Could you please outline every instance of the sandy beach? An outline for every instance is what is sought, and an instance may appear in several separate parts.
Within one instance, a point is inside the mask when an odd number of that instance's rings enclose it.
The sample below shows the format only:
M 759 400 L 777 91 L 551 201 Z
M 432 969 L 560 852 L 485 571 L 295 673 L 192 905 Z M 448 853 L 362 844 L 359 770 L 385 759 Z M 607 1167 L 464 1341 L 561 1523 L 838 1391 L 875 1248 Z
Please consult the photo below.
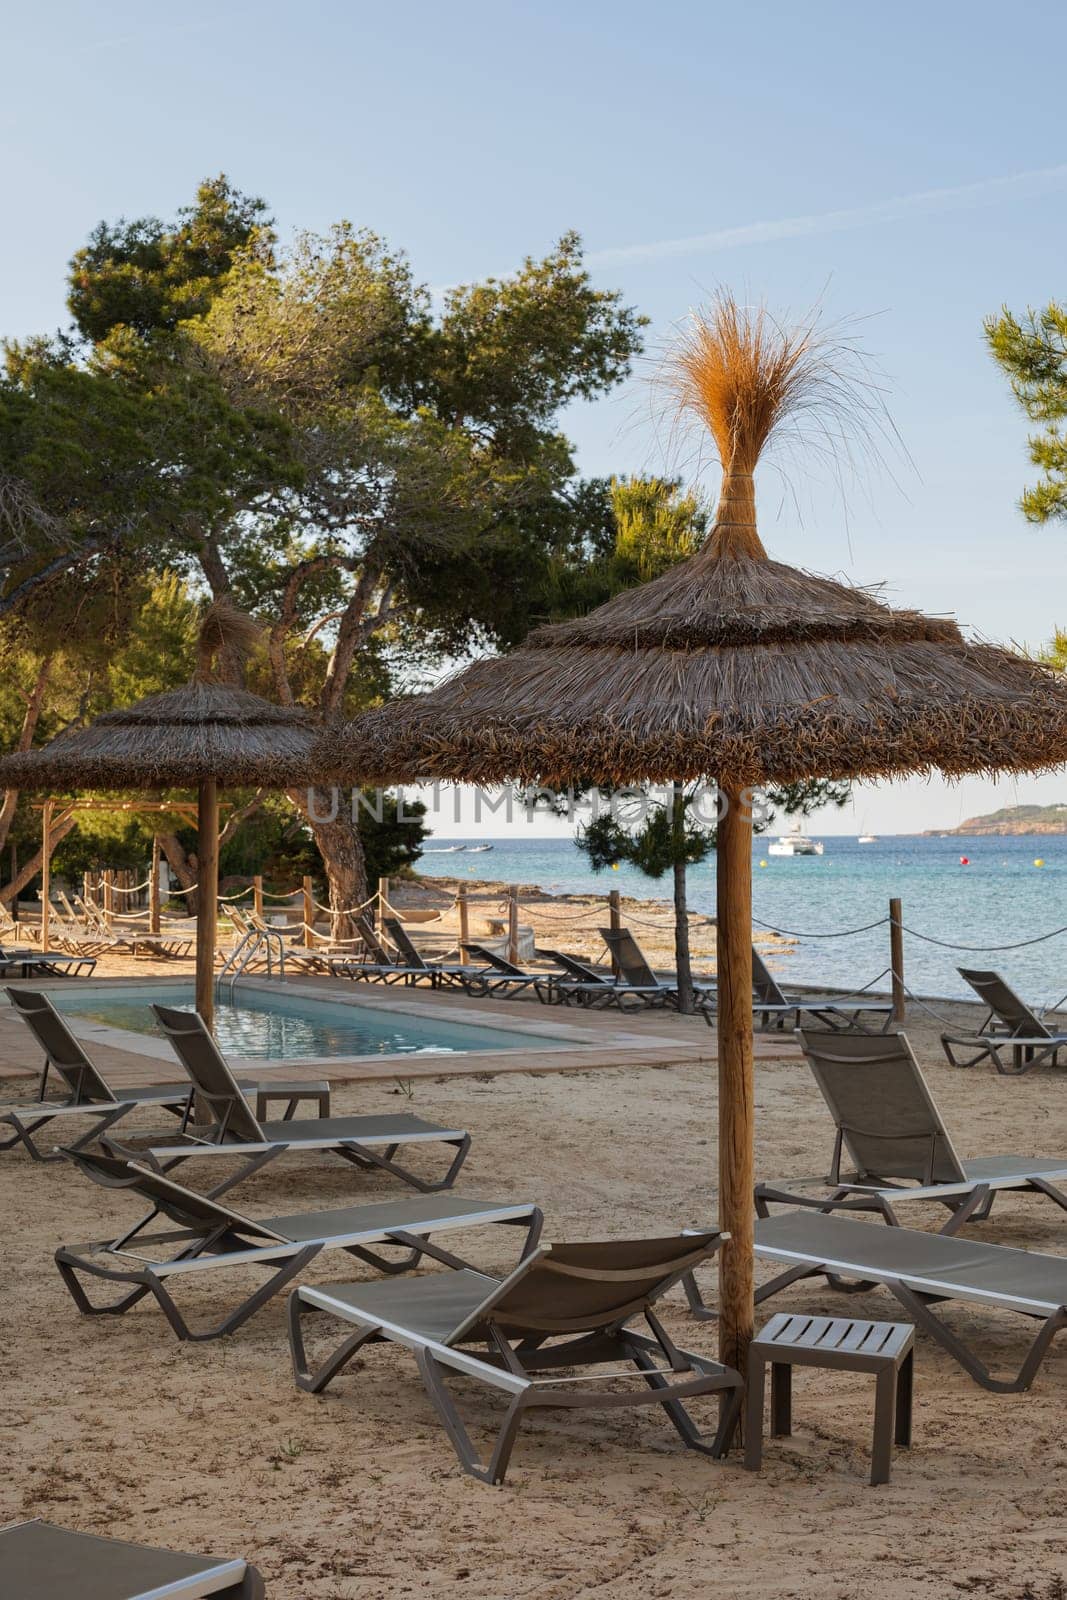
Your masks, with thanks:
M 427 1404 L 412 1361 L 400 1351 L 375 1346 L 323 1397 L 299 1395 L 289 1372 L 283 1300 L 276 1300 L 230 1340 L 179 1346 L 148 1301 L 120 1320 L 80 1318 L 51 1263 L 57 1244 L 112 1236 L 137 1207 L 59 1166 L 38 1167 L 14 1152 L 0 1157 L 0 1204 L 9 1232 L 0 1346 L 7 1469 L 0 1477 L 0 1521 L 32 1515 L 185 1548 L 248 1553 L 264 1572 L 272 1600 L 443 1600 L 459 1590 L 491 1600 L 686 1600 L 699 1594 L 808 1600 L 903 1600 L 977 1594 L 999 1600 L 1062 1600 L 1067 1564 L 1061 1485 L 1067 1340 L 1053 1347 L 1030 1393 L 1003 1397 L 982 1391 L 929 1339 L 918 1337 L 914 1448 L 896 1454 L 891 1484 L 873 1490 L 866 1483 L 873 1397 L 869 1379 L 833 1373 L 801 1373 L 796 1383 L 793 1438 L 768 1442 L 760 1475 L 685 1453 L 666 1422 L 648 1411 L 535 1417 L 520 1438 L 506 1487 L 492 1490 L 463 1476 Z M 472 1131 L 474 1144 L 458 1193 L 542 1204 L 549 1240 L 666 1232 L 715 1217 L 715 1037 L 695 1018 L 669 1021 L 697 1054 L 675 1066 L 419 1079 L 410 1110 Z M 1051 1068 L 1015 1081 L 948 1069 L 937 1048 L 938 1023 L 918 1012 L 907 1027 L 963 1154 L 1065 1151 L 1067 1077 Z M 807 1066 L 770 1046 L 757 1063 L 757 1172 L 768 1178 L 825 1171 L 833 1132 Z M 307 1155 L 282 1162 L 240 1188 L 239 1209 L 260 1216 L 397 1195 L 397 1187 Z M 1035 1196 L 1003 1199 L 972 1237 L 1064 1254 L 1064 1213 Z M 991 1310 L 950 1308 L 945 1315 L 1001 1371 L 1019 1361 L 1030 1326 Z M 516 1239 L 504 1230 L 464 1237 L 464 1255 L 489 1271 L 513 1265 Z M 714 1328 L 693 1322 L 673 1293 L 664 1318 L 680 1344 L 714 1355 Z M 340 1088 L 337 1111 L 396 1110 L 397 1091 L 386 1083 Z M 500 1402 L 461 1382 L 455 1392 L 476 1439 L 501 1415 Z M 237 1285 L 218 1274 L 185 1291 L 189 1315 L 208 1319 Z M 826 1288 L 795 1285 L 776 1306 L 839 1315 L 843 1302 Z M 367 1269 L 326 1255 L 306 1272 L 313 1283 L 363 1276 Z M 877 1292 L 850 1297 L 847 1314 L 895 1318 L 896 1302 Z M 34 1064 L 13 1022 L 0 1031 L 7 1070 Z M 939 1226 L 939 1214 L 916 1207 L 912 1225 Z M 969 1007 L 944 1006 L 951 1021 L 977 1021 Z M 483 1004 L 484 1012 L 513 1015 L 520 1002 Z M 5 1082 L 5 1098 L 31 1084 Z

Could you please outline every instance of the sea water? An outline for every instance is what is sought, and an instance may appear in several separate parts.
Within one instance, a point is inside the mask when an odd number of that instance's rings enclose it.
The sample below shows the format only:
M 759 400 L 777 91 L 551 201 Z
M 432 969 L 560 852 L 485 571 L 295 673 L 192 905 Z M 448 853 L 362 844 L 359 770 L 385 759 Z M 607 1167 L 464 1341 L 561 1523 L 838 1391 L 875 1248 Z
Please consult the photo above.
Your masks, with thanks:
M 888 836 L 864 846 L 852 838 L 825 836 L 822 857 L 774 857 L 766 852 L 773 833 L 755 838 L 753 853 L 753 911 L 756 922 L 797 936 L 778 971 L 803 983 L 861 987 L 889 966 L 888 901 L 897 896 L 903 905 L 906 983 L 918 995 L 970 996 L 956 969 L 960 966 L 998 970 L 1035 1005 L 1053 1004 L 1067 992 L 1067 931 L 1037 943 L 1026 943 L 1067 924 L 1067 836 L 983 837 Z M 594 873 L 572 839 L 520 838 L 494 839 L 491 852 L 443 852 L 449 841 L 431 839 L 417 869 L 421 875 L 534 884 L 553 893 L 606 894 L 611 888 L 634 898 L 670 900 L 670 877 L 652 881 L 630 866 Z M 688 872 L 690 909 L 715 914 L 715 865 L 713 857 Z M 564 923 L 557 943 L 566 948 Z M 1013 949 L 966 948 L 1019 945 Z

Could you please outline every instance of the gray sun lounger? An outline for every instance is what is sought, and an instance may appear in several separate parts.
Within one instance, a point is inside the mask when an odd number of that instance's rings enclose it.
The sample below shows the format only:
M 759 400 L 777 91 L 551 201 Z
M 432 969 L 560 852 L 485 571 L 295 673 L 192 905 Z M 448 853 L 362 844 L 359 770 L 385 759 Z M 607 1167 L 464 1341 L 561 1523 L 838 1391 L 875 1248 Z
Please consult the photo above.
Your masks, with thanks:
M 947 1059 L 955 1067 L 966 1068 L 988 1059 L 1001 1075 L 1020 1075 L 1045 1062 L 1056 1065 L 1059 1051 L 1067 1049 L 1067 1033 L 1052 1031 L 997 973 L 958 968 L 959 973 L 989 1009 L 986 1018 L 976 1033 L 959 1035 L 947 1032 L 941 1035 L 941 1043 Z M 958 1058 L 956 1052 L 962 1048 L 968 1051 L 966 1058 Z
M 68 1156 L 86 1176 L 105 1187 L 128 1192 L 152 1208 L 136 1224 L 111 1240 L 61 1246 L 54 1255 L 57 1268 L 80 1311 L 89 1315 L 121 1315 L 147 1295 L 154 1296 L 178 1339 L 202 1342 L 233 1333 L 304 1270 L 322 1251 L 341 1250 L 388 1274 L 409 1270 L 427 1256 L 456 1268 L 467 1264 L 429 1241 L 429 1234 L 497 1224 L 524 1226 L 523 1255 L 536 1248 L 542 1225 L 541 1211 L 532 1204 L 502 1204 L 455 1196 L 396 1200 L 325 1211 L 249 1219 L 216 1199 L 190 1190 L 169 1177 L 137 1163 L 95 1153 L 69 1151 Z M 266 1268 L 271 1276 L 220 1321 L 195 1333 L 173 1299 L 175 1284 L 201 1281 L 204 1273 L 246 1268 Z M 122 1286 L 120 1299 L 101 1305 L 91 1303 L 81 1277 Z M 397 1246 L 406 1253 L 398 1260 L 382 1257 L 373 1246 Z M 157 1220 L 171 1225 L 160 1232 L 148 1231 Z
M 556 980 L 555 989 L 562 1003 L 574 1002 L 597 1009 L 615 1005 L 621 1010 L 635 1010 L 655 1006 L 677 1006 L 677 980 L 665 980 L 657 977 L 629 929 L 599 929 L 620 976 L 605 980 L 570 979 Z M 693 980 L 694 992 L 699 999 L 708 994 L 713 986 L 707 980 Z
M 879 1031 L 887 1031 L 893 1019 L 892 1002 L 863 994 L 811 995 L 795 993 L 787 995 L 781 988 L 757 950 L 752 948 L 752 972 L 755 1016 L 765 1028 L 773 1021 L 778 1027 L 800 1027 L 804 1017 L 814 1018 L 830 1031 L 859 1030 L 864 1016 L 880 1020 Z
M 0 1594 L 7 1600 L 208 1600 L 264 1600 L 266 1590 L 258 1571 L 242 1559 L 204 1558 L 62 1528 L 37 1519 L 0 1527 Z
M 87 954 L 67 954 L 0 945 L 0 965 L 4 976 L 30 978 L 46 976 L 57 977 L 91 975 L 97 965 L 95 956 Z
M 252 1113 L 232 1072 L 198 1013 L 153 1004 L 152 1009 L 192 1082 L 196 1105 L 206 1108 L 212 1119 L 211 1126 L 195 1126 L 184 1117 L 177 1140 L 160 1145 L 152 1141 L 135 1151 L 121 1145 L 112 1135 L 104 1136 L 105 1147 L 125 1157 L 145 1157 L 167 1170 L 193 1157 L 242 1157 L 245 1161 L 236 1174 L 211 1191 L 217 1195 L 243 1181 L 282 1154 L 305 1152 L 332 1153 L 360 1168 L 390 1173 L 425 1194 L 451 1187 L 470 1149 L 470 1135 L 468 1131 L 439 1126 L 409 1114 L 331 1117 L 314 1120 L 259 1121 Z M 394 1159 L 399 1147 L 440 1142 L 456 1150 L 444 1177 L 432 1182 L 422 1179 Z
M 444 984 L 459 984 L 459 978 L 428 963 L 412 945 L 413 959 L 397 960 L 390 956 L 367 918 L 361 914 L 352 918 L 364 947 L 364 958 L 333 958 L 327 964 L 332 975 L 360 981 L 408 985 L 428 983 L 435 988 Z
M 915 1322 L 947 1351 L 980 1386 L 997 1393 L 1015 1393 L 1029 1389 L 1055 1335 L 1067 1325 L 1067 1258 L 1002 1246 L 804 1211 L 764 1218 L 756 1223 L 755 1250 L 758 1257 L 785 1264 L 788 1269 L 757 1290 L 756 1301 L 761 1303 L 800 1279 L 822 1275 L 836 1288 L 852 1290 L 878 1285 L 892 1292 Z M 1041 1324 L 1014 1378 L 998 1379 L 958 1334 L 935 1314 L 934 1306 L 952 1301 L 1015 1312 Z
M 384 918 L 383 925 L 388 937 L 395 947 L 401 960 L 407 968 L 424 976 L 429 974 L 436 987 L 446 986 L 466 988 L 468 981 L 479 976 L 483 969 L 465 962 L 447 963 L 427 960 L 415 945 L 403 924 L 397 918 Z
M 969 1221 L 987 1218 L 999 1191 L 1026 1190 L 1042 1194 L 1067 1211 L 1067 1196 L 1056 1182 L 1067 1181 L 1067 1158 L 1008 1155 L 961 1160 L 905 1034 L 879 1036 L 826 1033 L 799 1028 L 796 1033 L 837 1130 L 827 1183 L 833 1188 L 832 1201 L 849 1197 L 882 1214 L 891 1225 L 899 1221 L 894 1208 L 908 1200 L 936 1201 L 948 1207 L 951 1214 L 941 1233 L 953 1234 Z M 756 1198 L 819 1208 L 825 1203 L 771 1184 L 759 1184 Z M 855 1165 L 855 1172 L 842 1178 L 841 1165 L 845 1151 Z
M 473 996 L 506 998 L 532 990 L 538 998 L 544 1000 L 553 983 L 561 974 L 557 973 L 527 971 L 492 949 L 477 943 L 464 944 L 464 950 L 474 955 L 481 966 L 470 973 L 464 983 L 465 992 Z
M 294 1289 L 290 1297 L 290 1333 L 295 1378 L 299 1388 L 317 1394 L 368 1344 L 385 1340 L 411 1349 L 428 1395 L 464 1470 L 487 1483 L 502 1483 L 523 1414 L 534 1407 L 601 1408 L 660 1403 L 687 1446 L 718 1458 L 728 1448 L 741 1402 L 742 1379 L 735 1370 L 676 1348 L 653 1311 L 653 1303 L 685 1274 L 714 1254 L 723 1236 L 709 1233 L 691 1237 L 561 1245 L 534 1251 L 503 1281 L 469 1270 L 429 1274 L 397 1283 L 360 1282 Z M 487 1465 L 482 1464 L 445 1382 L 446 1372 L 458 1373 L 504 1393 L 510 1402 Z M 356 1328 L 318 1369 L 309 1367 L 301 1319 L 310 1312 L 326 1312 Z M 701 1436 L 682 1402 L 714 1391 L 722 1394 L 718 1430 L 710 1441 Z M 540 1373 L 623 1362 L 626 1370 L 597 1375 L 539 1378 Z M 652 1337 L 632 1331 L 625 1324 L 643 1314 Z M 640 1387 L 613 1388 L 624 1378 Z
M 135 1108 L 156 1106 L 180 1117 L 188 1112 L 191 1090 L 189 1082 L 148 1084 L 122 1089 L 117 1095 L 45 993 L 10 987 L 5 991 L 13 1008 L 31 1032 L 44 1057 L 35 1102 L 12 1102 L 0 1108 L 0 1124 L 12 1128 L 12 1134 L 0 1141 L 0 1152 L 20 1145 L 39 1162 L 62 1160 L 62 1155 L 40 1149 L 34 1135 L 58 1117 L 75 1116 L 92 1119 L 89 1129 L 73 1144 L 76 1149 L 91 1144 Z M 300 1099 L 328 1097 L 329 1085 L 323 1081 L 266 1082 L 237 1079 L 241 1094 L 290 1098 L 286 1115 L 291 1115 Z M 64 1082 L 67 1092 L 64 1098 L 45 1099 L 50 1073 Z

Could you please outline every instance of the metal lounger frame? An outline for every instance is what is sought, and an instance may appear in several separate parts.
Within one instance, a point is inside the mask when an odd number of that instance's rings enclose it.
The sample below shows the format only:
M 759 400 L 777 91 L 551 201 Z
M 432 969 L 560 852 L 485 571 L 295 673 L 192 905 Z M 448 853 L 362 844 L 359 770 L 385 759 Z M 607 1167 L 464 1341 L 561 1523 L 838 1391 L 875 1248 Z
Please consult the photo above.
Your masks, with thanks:
M 1067 1211 L 1067 1194 L 1052 1180 L 1067 1179 L 1067 1157 L 1060 1163 L 1034 1159 L 1034 1170 L 1027 1170 L 1022 1158 L 1004 1157 L 1005 1171 L 986 1170 L 970 1175 L 953 1142 L 906 1035 L 855 1036 L 796 1029 L 796 1035 L 837 1128 L 828 1182 L 834 1191 L 824 1202 L 774 1184 L 757 1184 L 757 1210 L 761 1201 L 824 1209 L 842 1199 L 852 1198 L 856 1208 L 878 1212 L 889 1225 L 900 1225 L 894 1206 L 909 1200 L 933 1201 L 946 1206 L 950 1214 L 940 1233 L 953 1235 L 968 1222 L 987 1219 L 1000 1190 L 1022 1190 L 1042 1194 Z M 842 1083 L 834 1081 L 837 1066 L 849 1074 L 869 1068 L 878 1070 L 878 1081 L 872 1092 L 865 1083 L 860 1090 L 871 1120 L 867 1127 L 850 1126 L 836 1101 Z M 911 1097 L 908 1106 L 894 1108 L 898 1115 L 914 1117 L 913 1129 L 886 1132 L 887 1108 L 877 1105 L 877 1097 L 891 1082 L 886 1073 L 895 1068 L 895 1082 Z M 842 1178 L 841 1162 L 846 1146 L 858 1165 L 855 1176 Z M 885 1172 L 873 1171 L 870 1163 L 882 1156 L 886 1163 Z M 990 1169 L 996 1157 L 974 1165 Z M 866 1147 L 870 1158 L 865 1167 L 862 1158 Z
M 1067 1305 L 1049 1297 L 1023 1296 L 990 1288 L 987 1280 L 973 1285 L 953 1281 L 934 1272 L 888 1270 L 864 1258 L 864 1247 L 858 1243 L 860 1229 L 885 1238 L 884 1231 L 865 1223 L 851 1222 L 857 1244 L 846 1249 L 790 1247 L 761 1236 L 756 1224 L 755 1255 L 790 1264 L 784 1272 L 756 1289 L 756 1304 L 763 1303 L 794 1283 L 813 1276 L 822 1276 L 833 1289 L 847 1293 L 865 1292 L 875 1287 L 885 1287 L 919 1325 L 984 1389 L 1003 1394 L 1028 1391 L 1055 1336 L 1067 1326 Z M 976 1353 L 935 1314 L 933 1307 L 955 1300 L 1014 1311 L 1041 1324 L 1013 1378 L 996 1378 Z M 970 1241 L 899 1228 L 894 1236 L 914 1239 L 918 1248 L 943 1245 L 945 1252 L 970 1248 L 1001 1254 L 1006 1262 L 1018 1256 L 1062 1265 L 1062 1257 L 1047 1257 L 999 1245 L 977 1245 Z M 711 1320 L 717 1314 L 705 1305 L 691 1273 L 683 1282 L 691 1310 L 699 1320 Z M 852 1201 L 834 1204 L 833 1211 L 858 1209 Z M 841 1219 L 827 1216 L 817 1220 L 833 1222 Z
M 189 1129 L 192 1101 L 179 1129 L 184 1142 L 134 1151 L 105 1136 L 104 1147 L 124 1157 L 148 1158 L 160 1171 L 169 1171 L 191 1158 L 211 1156 L 246 1157 L 245 1165 L 211 1192 L 217 1195 L 225 1192 L 289 1151 L 327 1151 L 363 1169 L 387 1172 L 425 1194 L 451 1188 L 470 1150 L 470 1132 L 422 1124 L 413 1129 L 374 1131 L 374 1118 L 333 1119 L 369 1125 L 360 1135 L 308 1134 L 304 1129 L 315 1125 L 292 1122 L 292 1137 L 269 1137 L 253 1115 L 230 1068 L 198 1014 L 153 1004 L 152 1008 L 194 1086 L 195 1099 L 209 1108 L 215 1124 L 208 1139 Z M 402 1144 L 442 1143 L 456 1150 L 444 1177 L 434 1181 L 424 1180 L 394 1159 Z M 384 1155 L 372 1146 L 386 1146 Z
M 290 1284 L 322 1251 L 341 1250 L 387 1275 L 407 1272 L 426 1256 L 454 1269 L 468 1266 L 464 1260 L 430 1241 L 429 1233 L 490 1225 L 526 1226 L 521 1257 L 536 1249 L 543 1223 L 541 1210 L 530 1202 L 505 1205 L 472 1202 L 470 1211 L 450 1215 L 447 1211 L 389 1225 L 385 1213 L 398 1208 L 382 1201 L 355 1210 L 380 1213 L 372 1225 L 295 1241 L 270 1228 L 271 1218 L 259 1223 L 221 1205 L 216 1191 L 202 1196 L 139 1163 L 69 1151 L 71 1158 L 93 1182 L 138 1193 L 152 1206 L 148 1213 L 116 1239 L 58 1247 L 53 1260 L 79 1311 L 90 1316 L 120 1316 L 145 1297 L 152 1294 L 179 1341 L 204 1343 L 233 1333 Z M 265 1268 L 271 1276 L 218 1322 L 194 1331 L 175 1301 L 166 1282 L 221 1268 Z M 119 1299 L 100 1306 L 91 1302 L 78 1275 L 128 1287 Z M 158 1217 L 186 1223 L 199 1214 L 200 1225 L 146 1233 Z M 397 1246 L 406 1252 L 399 1260 L 382 1257 L 371 1245 Z M 172 1257 L 141 1254 L 163 1245 L 179 1247 Z
M 1000 1075 L 1020 1076 L 1047 1061 L 1056 1066 L 1059 1051 L 1067 1049 L 1067 1033 L 1053 1033 L 996 972 L 958 968 L 959 973 L 990 1009 L 977 1033 L 969 1035 L 946 1032 L 941 1035 L 942 1048 L 950 1064 L 958 1068 L 968 1068 L 988 1059 Z M 960 1060 L 954 1052 L 962 1048 L 970 1050 L 968 1056 Z M 1010 1054 L 1010 1065 L 1006 1063 L 1005 1052 Z
M 724 1236 L 713 1234 L 678 1257 L 650 1291 L 626 1295 L 627 1281 L 649 1279 L 651 1268 L 630 1271 L 568 1265 L 566 1255 L 597 1248 L 582 1245 L 534 1251 L 504 1281 L 476 1275 L 485 1293 L 445 1339 L 428 1338 L 399 1321 L 376 1315 L 367 1320 L 328 1288 L 298 1287 L 289 1297 L 289 1325 L 295 1382 L 304 1392 L 319 1393 L 370 1343 L 397 1342 L 411 1350 L 427 1394 L 466 1473 L 491 1485 L 503 1483 L 516 1437 L 526 1412 L 534 1408 L 603 1409 L 660 1404 L 687 1447 L 716 1458 L 725 1455 L 738 1422 L 743 1386 L 740 1374 L 708 1358 L 678 1349 L 652 1310 L 652 1303 L 698 1263 L 713 1254 Z M 619 1302 L 597 1319 L 553 1315 L 550 1308 L 516 1317 L 509 1309 L 509 1296 L 536 1272 L 581 1279 L 596 1286 L 618 1283 Z M 474 1378 L 508 1395 L 509 1404 L 488 1461 L 483 1464 L 444 1381 L 448 1370 Z M 314 1371 L 308 1363 L 302 1327 L 302 1316 L 315 1311 L 332 1313 L 358 1326 Z M 621 1392 L 576 1387 L 584 1378 L 538 1379 L 538 1374 L 560 1367 L 601 1364 L 622 1359 L 637 1371 L 603 1375 L 613 1380 L 636 1376 L 646 1387 L 641 1392 Z M 711 1441 L 702 1437 L 682 1401 L 708 1392 L 721 1394 L 719 1424 Z M 638 1313 L 644 1316 L 652 1337 L 637 1333 L 624 1325 Z M 485 1343 L 485 1353 L 468 1348 L 472 1342 Z M 562 1344 L 546 1344 L 553 1336 L 565 1338 Z M 626 1243 L 605 1247 L 617 1253 Z

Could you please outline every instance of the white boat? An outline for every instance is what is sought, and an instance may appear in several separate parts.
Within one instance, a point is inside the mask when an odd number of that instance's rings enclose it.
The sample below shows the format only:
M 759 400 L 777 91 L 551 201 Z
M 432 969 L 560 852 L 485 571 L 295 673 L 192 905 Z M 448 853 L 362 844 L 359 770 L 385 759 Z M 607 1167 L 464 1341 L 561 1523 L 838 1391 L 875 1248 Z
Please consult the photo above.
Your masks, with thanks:
M 490 851 L 494 848 L 492 844 L 485 844 L 478 846 L 471 846 L 467 847 L 467 853 L 482 853 Z
M 877 836 L 866 834 L 858 836 L 857 843 L 861 845 L 873 844 L 879 842 Z
M 767 847 L 767 854 L 777 856 L 821 856 L 825 850 L 822 842 L 813 840 L 804 833 L 800 822 L 796 822 L 788 833 L 781 836 Z

